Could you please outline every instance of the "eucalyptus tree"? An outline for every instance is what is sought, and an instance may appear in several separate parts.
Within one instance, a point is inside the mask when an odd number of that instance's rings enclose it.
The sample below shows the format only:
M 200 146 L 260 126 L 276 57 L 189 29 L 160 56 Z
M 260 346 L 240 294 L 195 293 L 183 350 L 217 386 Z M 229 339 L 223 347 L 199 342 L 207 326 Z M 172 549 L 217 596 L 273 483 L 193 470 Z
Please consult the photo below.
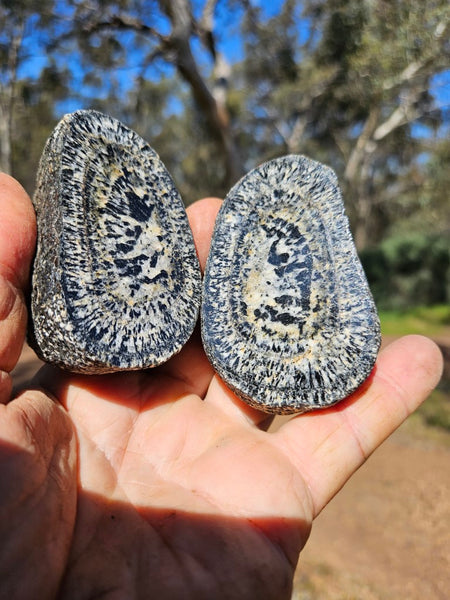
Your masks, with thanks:
M 286 0 L 280 12 L 269 19 L 261 19 L 262 10 L 253 8 L 247 12 L 243 27 L 246 49 L 242 70 L 244 79 L 242 89 L 251 89 L 253 93 L 242 95 L 239 110 L 240 120 L 249 129 L 257 132 L 260 152 L 270 155 L 287 152 L 304 152 L 330 163 L 340 174 L 359 248 L 376 240 L 386 226 L 390 205 L 411 186 L 411 172 L 417 170 L 419 156 L 433 151 L 427 139 L 426 147 L 416 134 L 418 125 L 427 128 L 429 139 L 448 117 L 448 107 L 441 106 L 431 91 L 437 75 L 448 70 L 450 8 L 445 0 L 399 0 L 395 2 L 380 0 Z

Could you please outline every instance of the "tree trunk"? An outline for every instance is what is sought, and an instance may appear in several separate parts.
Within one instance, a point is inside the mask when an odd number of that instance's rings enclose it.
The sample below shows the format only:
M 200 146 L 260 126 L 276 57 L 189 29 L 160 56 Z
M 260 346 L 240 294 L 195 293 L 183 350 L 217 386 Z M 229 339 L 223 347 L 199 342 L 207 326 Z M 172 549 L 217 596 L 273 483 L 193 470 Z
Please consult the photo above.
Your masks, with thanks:
M 204 116 L 211 133 L 215 139 L 223 156 L 225 168 L 225 186 L 230 187 L 242 176 L 243 172 L 242 162 L 239 158 L 238 151 L 231 131 L 230 120 L 225 100 L 221 94 L 215 95 L 208 87 L 200 72 L 192 52 L 190 43 L 191 29 L 191 17 L 189 3 L 185 0 L 160 0 L 161 8 L 168 16 L 172 24 L 172 32 L 167 41 L 168 50 L 175 55 L 174 63 L 180 75 L 190 86 L 195 103 Z
M 12 173 L 11 141 L 11 128 L 10 126 L 11 122 L 10 117 L 5 110 L 2 102 L 0 102 L 0 171 L 8 174 Z
M 354 237 L 355 245 L 358 251 L 363 250 L 369 243 L 371 239 L 370 231 L 371 229 L 371 224 L 372 202 L 368 195 L 358 199 L 358 210 L 356 215 L 356 219 L 354 231 Z
M 19 56 L 19 50 L 22 43 L 24 28 L 24 24 L 22 21 L 19 25 L 15 33 L 12 34 L 8 50 L 8 57 L 6 67 L 6 83 L 0 85 L 0 168 L 4 173 L 12 174 L 12 136 L 13 114 L 15 103 L 15 96 L 17 75 L 17 71 Z

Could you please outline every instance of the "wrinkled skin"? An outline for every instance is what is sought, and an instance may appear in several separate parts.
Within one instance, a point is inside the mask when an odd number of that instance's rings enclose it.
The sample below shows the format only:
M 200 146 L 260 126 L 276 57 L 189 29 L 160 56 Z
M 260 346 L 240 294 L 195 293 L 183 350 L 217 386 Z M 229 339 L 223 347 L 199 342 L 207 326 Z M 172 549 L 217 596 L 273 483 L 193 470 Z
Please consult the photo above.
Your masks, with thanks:
M 141 599 L 289 599 L 297 559 L 308 538 L 312 521 L 373 450 L 413 411 L 437 383 L 442 367 L 440 352 L 431 341 L 416 335 L 401 339 L 382 351 L 370 379 L 353 395 L 335 408 L 296 417 L 284 423 L 275 433 L 267 433 L 268 417 L 240 402 L 213 373 L 196 334 L 180 354 L 160 368 L 144 372 L 91 377 L 71 376 L 46 366 L 29 389 L 12 399 L 9 373 L 18 360 L 27 324 L 24 298 L 35 241 L 34 215 L 28 196 L 13 179 L 1 175 L 0 179 L 0 599 Z M 195 204 L 188 210 L 200 260 L 203 267 L 219 200 L 209 198 Z

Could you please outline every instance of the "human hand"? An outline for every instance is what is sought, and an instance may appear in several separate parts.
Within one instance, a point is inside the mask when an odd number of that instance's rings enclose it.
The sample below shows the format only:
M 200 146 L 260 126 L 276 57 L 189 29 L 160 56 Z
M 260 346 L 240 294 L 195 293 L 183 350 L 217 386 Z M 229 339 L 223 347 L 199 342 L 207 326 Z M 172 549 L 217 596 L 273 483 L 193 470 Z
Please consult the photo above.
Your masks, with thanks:
M 132 598 L 185 599 L 289 599 L 297 557 L 307 540 L 313 519 L 370 454 L 413 411 L 437 383 L 443 366 L 438 348 L 428 339 L 410 335 L 384 349 L 369 380 L 347 400 L 329 409 L 294 417 L 272 433 L 266 431 L 271 418 L 241 402 L 215 375 L 204 354 L 198 332 L 178 355 L 162 366 L 148 371 L 98 376 L 69 375 L 45 366 L 37 376 L 34 387 L 10 401 L 10 372 L 18 359 L 26 329 L 25 290 L 35 243 L 34 213 L 27 195 L 13 179 L 0 176 L 0 460 L 0 599 L 58 598 L 79 600 L 96 597 L 115 600 Z M 218 201 L 208 198 L 187 209 L 202 266 L 205 262 Z

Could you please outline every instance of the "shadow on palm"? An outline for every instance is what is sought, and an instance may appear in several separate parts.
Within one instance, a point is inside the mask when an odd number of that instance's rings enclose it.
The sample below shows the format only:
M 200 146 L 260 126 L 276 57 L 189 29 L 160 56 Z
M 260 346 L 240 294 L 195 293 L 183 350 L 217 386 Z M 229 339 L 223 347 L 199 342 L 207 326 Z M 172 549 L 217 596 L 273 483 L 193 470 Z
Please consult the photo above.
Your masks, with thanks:
M 256 417 L 257 411 L 243 409 L 235 397 L 230 412 L 220 406 L 233 394 L 216 378 L 209 388 L 213 372 L 202 350 L 197 332 L 180 354 L 161 367 L 141 372 L 94 376 L 72 376 L 46 366 L 36 377 L 64 406 L 76 432 L 78 451 L 78 493 L 76 522 L 64 576 L 63 597 L 71 598 L 74 589 L 84 597 L 112 592 L 130 595 L 132 590 L 149 590 L 159 598 L 220 597 L 219 589 L 226 589 L 226 597 L 289 598 L 298 553 L 309 535 L 311 517 L 309 502 L 305 515 L 304 483 L 289 460 L 249 418 L 249 413 Z

